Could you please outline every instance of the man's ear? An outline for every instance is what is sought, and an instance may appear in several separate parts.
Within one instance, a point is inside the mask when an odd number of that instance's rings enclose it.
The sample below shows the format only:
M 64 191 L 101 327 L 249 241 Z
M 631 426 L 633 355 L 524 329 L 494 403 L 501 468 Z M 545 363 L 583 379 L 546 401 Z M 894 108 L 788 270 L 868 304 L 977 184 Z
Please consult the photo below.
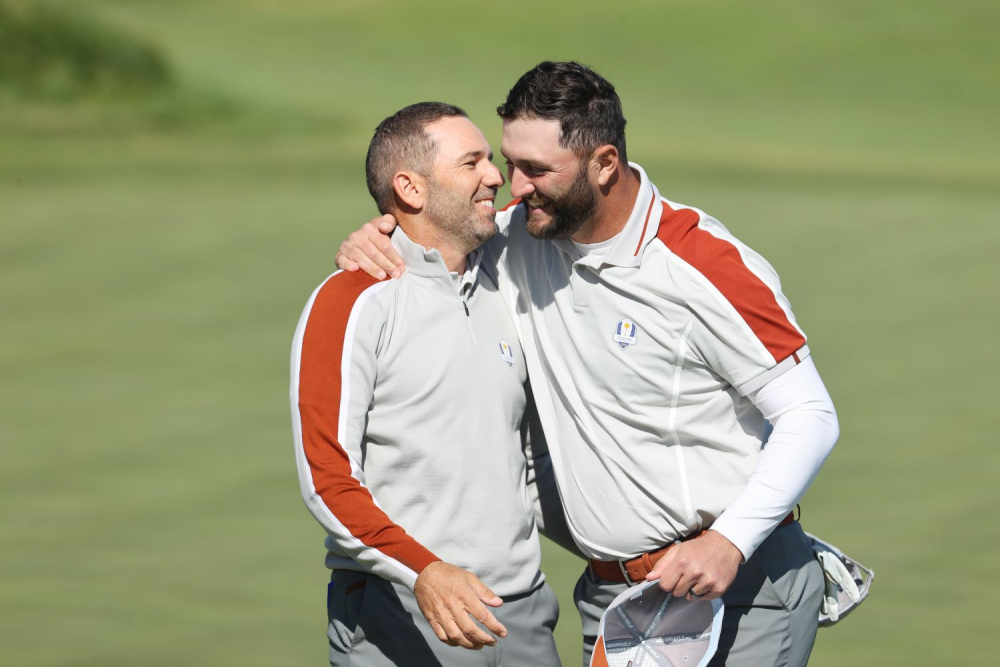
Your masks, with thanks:
M 608 144 L 600 147 L 594 152 L 591 162 L 592 166 L 597 170 L 597 181 L 600 186 L 606 186 L 609 182 L 616 174 L 619 167 L 620 157 L 616 147 L 612 145 Z
M 393 187 L 395 196 L 401 210 L 411 212 L 420 212 L 426 203 L 427 189 L 427 184 L 425 179 L 417 173 L 409 171 L 403 171 L 395 174 L 393 178 Z

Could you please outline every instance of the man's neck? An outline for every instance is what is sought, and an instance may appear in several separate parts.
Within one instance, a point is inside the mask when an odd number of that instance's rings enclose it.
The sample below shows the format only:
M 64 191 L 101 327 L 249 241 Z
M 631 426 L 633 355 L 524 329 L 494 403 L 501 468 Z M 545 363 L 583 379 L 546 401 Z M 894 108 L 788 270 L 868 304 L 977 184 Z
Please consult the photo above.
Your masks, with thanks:
M 467 264 L 467 256 L 469 251 L 455 246 L 449 239 L 440 236 L 434 226 L 416 216 L 408 216 L 404 214 L 397 214 L 397 222 L 409 238 L 414 242 L 428 250 L 436 249 L 440 254 L 446 266 L 449 271 L 464 274 Z
M 570 238 L 575 242 L 585 244 L 598 243 L 612 238 L 620 233 L 629 220 L 637 198 L 641 183 L 640 177 L 626 164 L 626 168 L 619 172 L 617 181 L 606 186 L 607 192 L 600 192 L 596 215 L 575 234 Z

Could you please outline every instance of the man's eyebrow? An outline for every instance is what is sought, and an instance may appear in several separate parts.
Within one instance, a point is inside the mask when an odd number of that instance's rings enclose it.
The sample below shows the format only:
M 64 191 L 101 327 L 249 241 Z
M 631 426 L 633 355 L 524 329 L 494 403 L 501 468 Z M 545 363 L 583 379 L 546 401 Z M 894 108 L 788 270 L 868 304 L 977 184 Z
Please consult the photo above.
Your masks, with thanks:
M 474 159 L 478 158 L 484 154 L 484 152 L 480 150 L 472 150 L 474 151 L 469 151 L 463 154 L 458 158 L 457 162 L 461 163 L 469 159 Z M 490 158 L 492 161 L 492 154 L 490 154 Z
M 531 159 L 517 160 L 517 162 L 527 165 L 531 170 L 548 171 L 551 169 L 549 165 L 541 163 Z M 501 150 L 501 153 L 507 162 L 510 163 L 515 162 Z

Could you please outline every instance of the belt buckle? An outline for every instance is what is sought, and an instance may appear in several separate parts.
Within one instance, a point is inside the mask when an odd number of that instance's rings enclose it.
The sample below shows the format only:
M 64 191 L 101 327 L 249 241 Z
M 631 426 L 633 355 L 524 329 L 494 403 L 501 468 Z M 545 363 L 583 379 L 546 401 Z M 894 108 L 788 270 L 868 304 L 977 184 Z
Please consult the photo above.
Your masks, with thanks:
M 616 559 L 620 570 L 628 586 L 634 586 L 637 584 L 631 578 L 627 570 L 626 565 L 624 560 Z

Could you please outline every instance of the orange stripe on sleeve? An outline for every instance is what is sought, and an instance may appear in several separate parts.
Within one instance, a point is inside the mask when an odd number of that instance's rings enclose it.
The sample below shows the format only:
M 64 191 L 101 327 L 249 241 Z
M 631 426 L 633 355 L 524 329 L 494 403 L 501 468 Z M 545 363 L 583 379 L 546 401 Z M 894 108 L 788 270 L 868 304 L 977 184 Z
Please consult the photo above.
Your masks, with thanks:
M 398 561 L 418 574 L 430 563 L 439 559 L 410 536 L 375 505 L 370 492 L 352 475 L 350 458 L 340 442 L 339 427 L 342 385 L 341 371 L 346 339 L 348 322 L 357 300 L 364 291 L 378 281 L 361 272 L 342 272 L 333 276 L 320 288 L 309 314 L 302 338 L 298 400 L 304 452 L 310 468 L 314 489 L 328 509 L 353 536 L 364 544 Z
M 699 212 L 688 208 L 672 209 L 665 200 L 657 236 L 671 251 L 706 277 L 733 306 L 778 363 L 793 354 L 806 343 L 805 339 L 790 321 L 769 287 L 745 265 L 736 246 L 698 227 Z
M 522 202 L 521 198 L 517 198 L 508 203 L 508 204 L 499 210 L 502 212 L 515 207 Z

